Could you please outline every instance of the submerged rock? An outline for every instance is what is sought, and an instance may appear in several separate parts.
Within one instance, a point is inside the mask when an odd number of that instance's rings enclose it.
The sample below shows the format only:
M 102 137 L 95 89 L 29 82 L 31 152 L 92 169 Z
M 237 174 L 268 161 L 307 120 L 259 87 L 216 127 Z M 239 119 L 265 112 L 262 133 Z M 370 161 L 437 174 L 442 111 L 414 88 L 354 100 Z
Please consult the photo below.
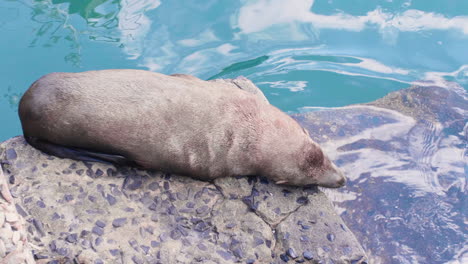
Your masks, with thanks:
M 375 263 L 408 263 L 416 261 L 422 263 L 431 263 L 464 262 L 467 256 L 465 248 L 466 235 L 464 215 L 466 215 L 466 161 L 468 110 L 468 95 L 466 90 L 453 83 L 446 83 L 444 87 L 431 86 L 429 82 L 423 86 L 414 86 L 408 89 L 393 92 L 378 100 L 367 104 L 328 109 L 292 115 L 330 155 L 338 166 L 345 171 L 348 180 L 347 187 L 326 192 L 340 211 L 344 220 L 358 238 Z M 327 237 L 327 242 L 336 243 L 341 239 L 331 232 Z

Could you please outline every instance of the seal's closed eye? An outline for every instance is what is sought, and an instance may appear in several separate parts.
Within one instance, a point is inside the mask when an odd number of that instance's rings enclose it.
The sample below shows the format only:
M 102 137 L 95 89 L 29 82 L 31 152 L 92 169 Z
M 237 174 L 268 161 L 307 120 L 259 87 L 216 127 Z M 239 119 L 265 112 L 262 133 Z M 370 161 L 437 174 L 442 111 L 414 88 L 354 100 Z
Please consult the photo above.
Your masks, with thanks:
M 324 160 L 324 155 L 321 149 L 319 148 L 312 148 L 314 149 L 310 150 L 306 158 L 306 162 L 310 165 L 317 165 L 323 164 Z

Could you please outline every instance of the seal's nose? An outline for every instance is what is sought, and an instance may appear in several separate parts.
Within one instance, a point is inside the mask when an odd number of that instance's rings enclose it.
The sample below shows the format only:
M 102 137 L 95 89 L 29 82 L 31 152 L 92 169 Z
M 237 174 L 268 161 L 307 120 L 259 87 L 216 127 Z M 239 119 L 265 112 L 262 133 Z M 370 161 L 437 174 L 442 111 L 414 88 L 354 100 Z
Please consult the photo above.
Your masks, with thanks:
M 335 173 L 335 179 L 337 179 L 333 182 L 329 183 L 329 185 L 325 187 L 332 188 L 338 188 L 343 187 L 346 183 L 346 179 L 341 171 L 339 171 Z
M 337 183 L 338 187 L 341 187 L 345 185 L 346 183 L 346 178 L 344 177 L 340 179 Z
M 338 188 L 343 187 L 346 183 L 346 179 L 343 172 L 341 170 L 334 166 L 333 169 L 330 170 L 319 178 L 317 184 L 320 186 L 330 188 Z

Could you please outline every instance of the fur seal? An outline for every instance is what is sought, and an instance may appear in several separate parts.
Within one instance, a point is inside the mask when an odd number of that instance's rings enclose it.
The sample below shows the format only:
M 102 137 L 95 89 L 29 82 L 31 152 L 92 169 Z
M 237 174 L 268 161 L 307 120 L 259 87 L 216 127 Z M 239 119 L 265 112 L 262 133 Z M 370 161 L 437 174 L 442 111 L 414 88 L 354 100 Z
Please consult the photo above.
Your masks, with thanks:
M 51 73 L 34 82 L 21 99 L 19 106 L 19 114 L 25 138 L 33 146 L 47 153 L 61 157 L 82 160 L 98 160 L 127 165 L 133 165 L 148 169 L 174 173 L 204 180 L 212 180 L 219 177 L 242 175 L 256 175 L 263 176 L 279 184 L 302 186 L 312 184 L 334 188 L 344 186 L 345 180 L 343 174 L 330 160 L 297 122 L 274 106 L 251 93 L 239 89 L 236 85 L 225 82 L 204 81 L 190 75 L 178 75 L 170 76 L 142 70 L 102 70 L 77 73 Z

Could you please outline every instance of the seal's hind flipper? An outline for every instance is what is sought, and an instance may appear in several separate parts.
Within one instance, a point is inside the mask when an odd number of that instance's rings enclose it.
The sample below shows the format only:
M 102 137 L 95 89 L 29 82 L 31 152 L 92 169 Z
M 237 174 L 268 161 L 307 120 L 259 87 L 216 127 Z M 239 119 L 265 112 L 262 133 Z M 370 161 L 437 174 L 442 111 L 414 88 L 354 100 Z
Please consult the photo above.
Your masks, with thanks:
M 111 154 L 100 153 L 78 148 L 70 147 L 59 145 L 43 140 L 39 139 L 35 137 L 31 137 L 25 136 L 26 141 L 31 145 L 36 148 L 50 155 L 53 155 L 62 158 L 66 158 L 83 161 L 96 162 L 100 162 L 117 165 L 126 166 L 135 166 L 136 164 L 132 161 L 123 156 L 119 155 Z

